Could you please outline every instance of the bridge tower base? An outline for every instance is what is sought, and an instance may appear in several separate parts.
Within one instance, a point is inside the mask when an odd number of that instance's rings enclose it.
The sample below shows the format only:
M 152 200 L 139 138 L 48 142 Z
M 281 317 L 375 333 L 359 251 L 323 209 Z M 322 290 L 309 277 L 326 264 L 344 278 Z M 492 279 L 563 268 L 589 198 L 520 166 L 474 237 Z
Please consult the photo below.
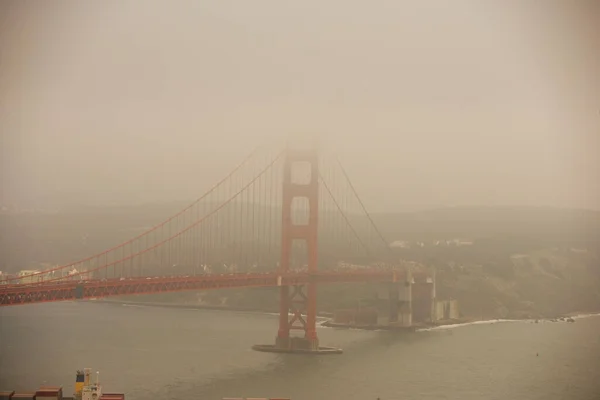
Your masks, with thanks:
M 279 271 L 283 274 L 289 271 L 292 253 L 292 245 L 294 241 L 305 241 L 308 258 L 307 266 L 309 275 L 317 272 L 318 254 L 318 198 L 319 179 L 318 156 L 316 149 L 304 150 L 288 150 L 284 161 L 282 203 L 282 245 Z M 280 304 L 279 329 L 274 345 L 257 345 L 252 348 L 258 351 L 312 354 L 339 354 L 342 350 L 320 346 L 316 330 L 316 305 L 317 299 L 316 282 L 311 282 L 304 286 L 281 286 L 280 291 Z M 292 218 L 294 198 L 305 198 L 308 202 L 308 221 L 304 224 L 295 224 Z M 304 182 L 294 182 L 292 175 L 293 167 L 302 163 L 310 166 L 310 177 Z M 291 331 L 297 331 L 304 332 L 304 336 L 290 336 Z

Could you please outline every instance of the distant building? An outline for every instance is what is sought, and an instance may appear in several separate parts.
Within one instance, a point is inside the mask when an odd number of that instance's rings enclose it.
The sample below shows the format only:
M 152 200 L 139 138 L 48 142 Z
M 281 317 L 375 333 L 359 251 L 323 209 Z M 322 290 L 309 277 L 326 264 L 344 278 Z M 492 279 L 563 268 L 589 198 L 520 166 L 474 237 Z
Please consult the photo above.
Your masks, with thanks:
M 92 274 L 90 272 L 83 270 L 84 271 L 79 271 L 75 268 L 71 269 L 73 270 L 68 271 L 67 275 L 70 279 L 77 280 L 87 280 L 92 278 Z
M 20 279 L 19 280 L 21 284 L 29 284 L 38 282 L 42 280 L 44 274 L 40 274 L 40 270 L 20 270 L 17 275 Z
M 27 284 L 36 283 L 49 279 L 55 278 L 55 271 L 40 269 L 31 269 L 29 270 L 22 270 L 18 272 L 16 277 L 19 278 L 19 282 L 23 284 Z
M 576 253 L 583 254 L 588 253 L 588 251 L 587 249 L 575 248 L 570 248 L 570 250 L 572 253 Z
M 405 241 L 401 240 L 396 240 L 390 244 L 390 247 L 397 248 L 409 248 L 411 247 L 410 242 Z

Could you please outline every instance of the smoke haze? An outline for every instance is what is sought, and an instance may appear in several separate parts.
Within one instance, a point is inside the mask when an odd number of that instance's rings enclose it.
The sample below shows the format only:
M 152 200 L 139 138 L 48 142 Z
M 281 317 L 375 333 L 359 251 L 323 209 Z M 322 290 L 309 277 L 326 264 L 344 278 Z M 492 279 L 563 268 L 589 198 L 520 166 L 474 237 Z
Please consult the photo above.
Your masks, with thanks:
M 478 205 L 516 205 L 600 209 L 600 3 L 593 1 L 427 1 L 232 2 L 132 0 L 87 2 L 3 1 L 0 10 L 0 146 L 2 189 L 0 203 L 24 207 L 63 207 L 72 204 L 132 204 L 193 199 L 209 188 L 260 142 L 283 139 L 289 135 L 318 135 L 326 152 L 334 150 L 341 158 L 367 207 L 376 212 L 443 206 Z

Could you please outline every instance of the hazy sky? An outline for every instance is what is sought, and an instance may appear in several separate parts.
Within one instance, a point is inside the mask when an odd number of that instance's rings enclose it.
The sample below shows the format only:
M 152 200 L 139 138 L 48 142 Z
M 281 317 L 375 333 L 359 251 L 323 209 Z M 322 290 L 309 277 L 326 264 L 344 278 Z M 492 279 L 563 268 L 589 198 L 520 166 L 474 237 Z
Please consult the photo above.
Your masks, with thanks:
M 14 204 L 129 203 L 194 199 L 224 175 L 260 140 L 292 134 L 321 134 L 326 147 L 338 152 L 368 208 L 377 212 L 446 205 L 543 205 L 600 209 L 600 1 L 467 0 L 363 1 L 157 1 L 3 1 L 0 10 L 0 112 L 1 202 Z

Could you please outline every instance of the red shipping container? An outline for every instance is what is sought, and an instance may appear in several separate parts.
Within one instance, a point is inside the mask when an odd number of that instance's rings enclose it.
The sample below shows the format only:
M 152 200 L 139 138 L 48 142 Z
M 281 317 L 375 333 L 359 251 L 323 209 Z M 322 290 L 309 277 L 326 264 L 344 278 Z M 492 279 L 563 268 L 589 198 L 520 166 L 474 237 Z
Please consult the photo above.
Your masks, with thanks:
M 125 400 L 125 395 L 123 394 L 109 393 L 111 394 L 103 394 L 100 398 L 99 400 Z
M 34 392 L 23 392 L 21 393 L 17 393 L 13 394 L 12 399 L 20 399 L 35 400 L 36 398 L 36 393 Z
M 121 393 L 104 393 L 103 392 L 102 397 L 115 398 L 125 398 L 125 394 Z
M 52 386 L 41 386 L 36 393 L 36 397 L 51 398 L 55 398 L 59 400 L 61 400 L 63 396 L 62 389 L 62 387 Z

